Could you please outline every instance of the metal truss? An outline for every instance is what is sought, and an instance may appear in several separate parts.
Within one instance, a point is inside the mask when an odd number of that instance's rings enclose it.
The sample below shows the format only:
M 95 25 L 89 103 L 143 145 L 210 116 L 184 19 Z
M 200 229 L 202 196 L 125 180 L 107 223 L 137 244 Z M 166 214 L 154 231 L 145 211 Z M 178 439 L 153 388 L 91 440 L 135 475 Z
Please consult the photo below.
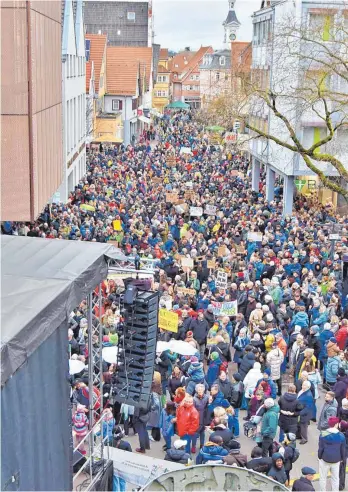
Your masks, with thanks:
M 127 274 L 128 273 L 150 274 L 154 275 L 156 269 L 155 265 L 158 260 L 156 259 L 140 258 L 140 269 L 136 269 L 135 264 L 135 257 L 131 256 L 127 256 L 126 259 L 118 260 L 114 259 L 109 262 L 109 272 L 113 272 L 118 273 L 123 272 Z

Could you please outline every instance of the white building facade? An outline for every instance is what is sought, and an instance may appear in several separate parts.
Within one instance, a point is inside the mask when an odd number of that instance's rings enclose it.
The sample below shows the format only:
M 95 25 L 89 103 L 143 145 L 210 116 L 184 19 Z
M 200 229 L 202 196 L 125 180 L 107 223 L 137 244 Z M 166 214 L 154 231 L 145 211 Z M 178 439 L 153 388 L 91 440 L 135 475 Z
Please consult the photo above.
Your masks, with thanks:
M 300 59 L 296 53 L 307 53 L 302 37 L 292 56 L 279 52 L 279 45 L 272 41 L 273 33 L 277 33 L 286 18 L 293 18 L 301 22 L 304 28 L 321 23 L 329 22 L 332 29 L 339 23 L 346 22 L 344 17 L 347 13 L 344 0 L 300 0 L 296 2 L 289 0 L 263 0 L 259 11 L 253 15 L 252 70 L 258 73 L 263 82 L 263 91 L 267 88 L 275 93 L 291 94 L 292 90 L 302 88 L 303 80 L 311 70 L 319 70 L 318 66 L 303 67 L 306 54 Z M 252 186 L 255 191 L 259 191 L 260 168 L 265 165 L 266 175 L 266 196 L 269 201 L 274 200 L 274 186 L 276 174 L 283 179 L 283 215 L 291 215 L 295 188 L 299 177 L 305 177 L 318 182 L 316 174 L 309 169 L 300 154 L 278 145 L 271 140 L 257 138 L 250 140 L 250 152 L 252 160 Z M 289 100 L 277 98 L 278 108 L 295 127 L 298 139 L 305 148 L 310 147 L 327 134 L 327 128 L 321 117 L 314 111 L 309 108 L 305 109 L 297 101 L 292 104 Z M 266 105 L 254 100 L 251 105 L 250 122 L 265 133 L 279 138 L 289 144 L 293 143 L 283 124 Z M 336 154 L 347 169 L 348 163 L 348 149 L 344 142 L 348 140 L 347 125 L 337 132 L 328 148 L 323 147 L 320 151 L 327 150 L 334 153 L 333 148 L 341 149 Z M 317 165 L 325 175 L 333 177 L 338 176 L 337 171 L 329 164 L 322 162 Z M 332 50 L 337 49 L 334 36 L 328 36 L 326 41 L 323 33 L 319 43 L 327 43 L 327 47 Z M 338 87 L 342 90 L 342 82 L 339 76 L 331 76 L 327 82 L 329 88 Z
M 66 202 L 70 193 L 86 173 L 86 79 L 85 66 L 86 68 L 84 29 L 83 22 L 83 4 L 82 0 L 73 1 L 69 0 L 63 0 L 62 47 L 62 76 L 63 118 L 63 181 L 56 195 L 56 201 Z

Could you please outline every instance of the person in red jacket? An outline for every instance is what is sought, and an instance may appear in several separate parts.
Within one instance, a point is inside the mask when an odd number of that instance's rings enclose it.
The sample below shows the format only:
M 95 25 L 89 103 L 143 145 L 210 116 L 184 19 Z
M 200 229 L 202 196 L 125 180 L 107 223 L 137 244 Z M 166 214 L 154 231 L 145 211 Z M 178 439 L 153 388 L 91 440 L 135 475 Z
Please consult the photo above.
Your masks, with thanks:
M 344 350 L 346 346 L 346 343 L 348 335 L 348 320 L 344 319 L 343 318 L 341 325 L 341 326 L 337 332 L 336 331 L 335 337 L 337 341 L 337 345 L 339 346 L 340 350 Z
M 191 442 L 192 438 L 198 430 L 199 426 L 199 413 L 193 404 L 193 397 L 186 393 L 185 397 L 177 409 L 176 415 L 177 433 L 181 439 L 186 441 L 186 452 L 190 454 L 191 446 Z

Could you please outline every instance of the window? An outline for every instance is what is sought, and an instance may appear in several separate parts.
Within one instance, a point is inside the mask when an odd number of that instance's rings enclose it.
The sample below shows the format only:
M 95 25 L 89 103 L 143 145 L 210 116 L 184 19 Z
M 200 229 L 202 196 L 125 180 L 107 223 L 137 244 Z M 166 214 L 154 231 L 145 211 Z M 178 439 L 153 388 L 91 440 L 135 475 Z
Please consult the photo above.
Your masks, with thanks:
M 328 41 L 332 38 L 333 16 L 325 13 L 310 13 L 309 20 L 309 27 L 312 32 L 313 36 L 324 41 Z
M 218 71 L 215 76 L 216 77 L 216 81 L 219 81 L 220 79 L 220 74 Z
M 131 21 L 135 21 L 135 12 L 127 12 L 127 20 Z
M 117 35 L 120 36 L 121 34 L 121 30 L 117 30 Z
M 190 80 L 194 80 L 194 75 L 191 75 L 190 78 Z
M 180 66 L 177 64 L 175 64 L 175 68 L 178 68 Z
M 219 60 L 220 64 L 220 66 L 225 66 L 226 62 L 225 56 L 221 56 Z
M 157 80 L 158 83 L 165 82 L 169 81 L 168 80 L 166 75 L 158 75 Z
M 132 110 L 136 110 L 138 105 L 138 103 L 137 99 L 132 99 Z
M 122 101 L 117 99 L 113 99 L 112 102 L 112 110 L 114 111 L 118 111 L 122 110 Z
M 90 40 L 85 40 L 85 52 L 86 62 L 88 62 L 90 57 Z
M 199 80 L 200 78 L 199 74 L 197 74 L 195 78 L 197 79 L 195 80 Z

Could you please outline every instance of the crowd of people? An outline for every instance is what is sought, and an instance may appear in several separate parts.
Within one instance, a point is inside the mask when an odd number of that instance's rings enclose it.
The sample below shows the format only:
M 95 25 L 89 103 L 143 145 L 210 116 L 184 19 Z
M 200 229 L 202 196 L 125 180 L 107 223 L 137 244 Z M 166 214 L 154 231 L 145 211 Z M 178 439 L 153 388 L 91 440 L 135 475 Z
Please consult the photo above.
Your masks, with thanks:
M 289 485 L 292 467 L 303 449 L 318 449 L 320 489 L 326 490 L 326 479 L 330 470 L 332 490 L 343 490 L 345 485 L 346 453 L 348 446 L 348 314 L 343 277 L 343 256 L 346 250 L 345 241 L 339 241 L 332 247 L 329 224 L 339 225 L 344 237 L 348 219 L 336 216 L 332 206 L 315 205 L 302 196 L 295 197 L 293 216 L 282 217 L 282 185 L 277 180 L 274 201 L 266 202 L 263 179 L 257 192 L 251 189 L 249 160 L 223 147 L 210 144 L 209 137 L 186 111 L 159 120 L 134 146 L 100 149 L 89 154 L 86 179 L 78 185 L 66 204 L 51 204 L 35 223 L 2 223 L 2 233 L 36 237 L 103 242 L 113 241 L 125 254 L 134 256 L 139 263 L 144 259 L 154 260 L 155 270 L 153 288 L 160 292 L 160 306 L 178 314 L 178 330 L 175 334 L 159 328 L 158 341 L 181 340 L 196 348 L 195 355 L 185 357 L 167 350 L 157 353 L 154 377 L 149 407 L 145 410 L 103 400 L 108 414 L 103 423 L 103 433 L 112 445 L 131 451 L 131 447 L 122 439 L 132 427 L 139 437 L 139 453 L 149 452 L 151 440 L 164 439 L 163 459 L 186 464 L 222 463 L 244 467 L 266 474 L 282 484 Z M 120 287 L 110 279 L 104 285 L 103 325 L 105 346 L 117 345 L 123 320 L 116 301 Z M 72 381 L 74 407 L 73 426 L 77 442 L 87 434 L 89 422 L 85 411 L 88 405 L 87 382 L 83 376 Z M 69 331 L 70 357 L 85 361 L 87 342 L 86 304 L 82 304 L 73 314 Z M 292 490 L 314 490 L 311 482 L 317 470 L 304 466 L 301 478 L 294 482 Z M 104 394 L 108 395 L 117 376 L 117 367 L 105 363 Z M 250 457 L 243 453 L 238 438 L 241 432 L 256 442 Z M 319 442 L 310 442 L 308 428 L 316 425 L 320 434 Z M 224 302 L 237 306 L 234 316 L 224 314 Z M 217 280 L 219 272 L 226 274 L 226 285 Z M 326 391 L 324 405 L 319 404 L 322 388 Z M 247 410 L 243 419 L 240 410 Z

